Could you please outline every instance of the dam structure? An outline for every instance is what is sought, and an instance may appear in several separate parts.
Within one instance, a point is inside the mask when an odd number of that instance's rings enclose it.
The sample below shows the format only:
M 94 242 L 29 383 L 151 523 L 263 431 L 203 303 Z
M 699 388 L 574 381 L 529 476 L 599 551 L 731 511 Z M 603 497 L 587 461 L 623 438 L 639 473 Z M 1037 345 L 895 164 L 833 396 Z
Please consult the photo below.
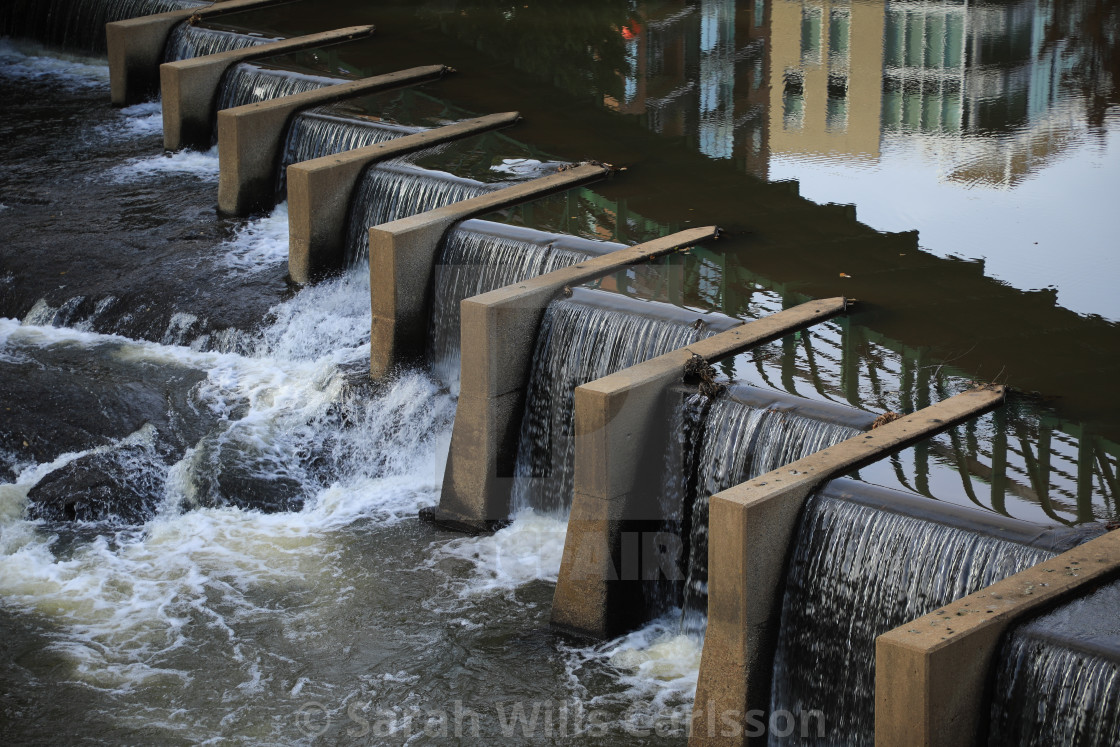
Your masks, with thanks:
M 1097 278 L 1120 271 L 1101 244 L 1115 218 L 1098 204 L 1117 175 L 1119 87 L 1106 62 L 1120 15 L 1100 0 L 1016 4 L 687 0 L 598 4 L 275 0 L 16 0 L 0 9 L 0 95 L 4 100 L 0 264 L 0 684 L 0 712 L 14 741 L 377 743 L 1112 745 L 1120 719 L 1120 575 L 1118 310 Z

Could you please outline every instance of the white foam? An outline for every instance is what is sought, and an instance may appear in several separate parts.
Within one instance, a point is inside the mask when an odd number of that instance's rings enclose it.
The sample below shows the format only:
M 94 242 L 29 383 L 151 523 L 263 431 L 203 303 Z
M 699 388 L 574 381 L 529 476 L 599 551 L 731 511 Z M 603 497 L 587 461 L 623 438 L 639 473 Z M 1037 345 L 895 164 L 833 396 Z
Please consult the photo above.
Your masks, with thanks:
M 36 81 L 50 79 L 74 87 L 107 87 L 109 83 L 109 69 L 104 59 L 93 58 L 47 50 L 39 44 L 0 38 L 0 75 L 10 78 Z
M 132 159 L 106 172 L 113 181 L 126 183 L 159 175 L 180 174 L 207 180 L 217 179 L 219 172 L 219 163 L 217 145 L 205 152 L 182 150 L 177 152 Z
M 104 133 L 108 135 L 123 135 L 129 137 L 137 137 L 161 134 L 163 130 L 162 105 L 160 101 L 152 101 L 138 104 L 120 109 L 117 115 L 123 120 L 119 126 L 106 126 L 102 128 Z
M 584 694 L 589 709 L 622 705 L 626 707 L 628 724 L 634 728 L 643 729 L 656 726 L 672 730 L 677 726 L 683 736 L 690 720 L 699 671 L 703 642 L 699 636 L 682 633 L 680 629 L 680 614 L 678 610 L 627 635 L 592 647 L 561 647 L 566 656 L 566 668 L 574 689 Z M 589 669 L 606 672 L 614 677 L 615 686 L 600 695 L 588 696 L 582 683 L 585 679 L 582 673 Z
M 562 557 L 567 528 L 567 519 L 538 514 L 530 509 L 516 515 L 510 525 L 490 535 L 455 539 L 435 548 L 435 561 L 449 558 L 468 562 L 474 567 L 468 582 L 461 587 L 460 594 L 466 596 L 513 590 L 533 581 L 556 582 Z
M 367 264 L 334 279 L 305 288 L 294 298 L 270 310 L 273 323 L 261 333 L 257 354 L 289 360 L 322 360 L 335 365 L 355 362 L 367 357 L 370 331 L 369 272 Z
M 223 264 L 242 271 L 256 271 L 287 262 L 289 247 L 288 206 L 286 201 L 276 206 L 269 215 L 250 220 L 236 230 L 234 237 L 219 247 Z
M 219 647 L 246 672 L 238 688 L 253 693 L 264 687 L 265 667 L 241 636 L 259 620 L 277 621 L 275 609 L 256 602 L 262 592 L 280 596 L 311 587 L 324 605 L 298 605 L 284 613 L 284 624 L 311 626 L 306 617 L 339 602 L 348 592 L 346 574 L 338 566 L 345 528 L 360 520 L 388 524 L 414 518 L 420 506 L 431 504 L 439 492 L 455 402 L 424 374 L 407 372 L 377 393 L 351 397 L 337 364 L 358 361 L 368 354 L 368 271 L 360 271 L 308 290 L 273 310 L 274 322 L 262 335 L 253 356 L 197 351 L 185 347 L 138 341 L 68 328 L 38 326 L 0 318 L 0 350 L 65 345 L 86 347 L 124 362 L 195 367 L 208 373 L 191 398 L 218 418 L 220 426 L 170 468 L 159 514 L 144 526 L 77 545 L 67 557 L 57 557 L 42 523 L 23 520 L 28 491 L 45 475 L 82 455 L 76 454 L 24 470 L 15 484 L 0 486 L 0 593 L 11 606 L 36 610 L 58 631 L 50 648 L 71 665 L 70 677 L 98 688 L 126 691 L 150 683 L 187 683 L 195 674 L 177 656 L 201 642 Z M 237 443 L 237 454 L 287 466 L 315 448 L 328 463 L 329 485 L 310 480 L 303 485 L 307 497 L 301 510 L 267 514 L 230 507 L 181 510 L 193 504 L 200 477 L 213 467 L 199 456 L 219 443 Z

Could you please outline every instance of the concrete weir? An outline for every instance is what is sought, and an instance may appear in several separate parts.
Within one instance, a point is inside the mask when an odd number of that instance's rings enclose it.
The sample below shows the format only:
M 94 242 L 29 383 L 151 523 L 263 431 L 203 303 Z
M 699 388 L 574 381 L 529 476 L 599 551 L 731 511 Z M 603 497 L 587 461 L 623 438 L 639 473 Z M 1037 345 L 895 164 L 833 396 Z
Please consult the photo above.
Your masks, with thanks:
M 207 19 L 237 11 L 286 2 L 291 0 L 226 0 L 207 7 L 183 9 L 107 23 L 106 36 L 110 74 L 111 100 L 114 105 L 125 106 L 139 103 L 158 92 L 159 70 L 168 36 L 177 24 L 195 19 Z
M 1120 576 L 1120 531 L 1111 531 L 1078 547 L 1032 567 L 876 638 L 875 701 L 875 744 L 879 747 L 953 747 L 978 743 L 988 711 L 987 691 L 1002 636 L 1008 629 L 1028 616 Z
M 439 508 L 435 515 L 436 522 L 468 531 L 485 531 L 508 519 L 518 425 L 528 380 L 536 336 L 545 308 L 566 287 L 575 286 L 717 237 L 719 230 L 711 226 L 685 230 L 656 240 L 625 248 L 510 286 L 464 300 L 461 307 L 461 367 L 460 394 Z
M 341 269 L 343 264 L 346 217 L 352 191 L 365 169 L 376 162 L 398 157 L 443 143 L 515 124 L 521 118 L 516 111 L 475 118 L 360 148 L 291 165 L 287 169 L 289 216 L 289 275 L 295 283 L 305 284 Z
M 292 38 L 266 44 L 162 64 L 159 68 L 165 150 L 175 151 L 185 147 L 203 149 L 210 148 L 217 93 L 223 76 L 228 69 L 237 63 L 364 38 L 374 34 L 374 25 L 364 25 L 344 28 Z
M 371 376 L 378 379 L 400 362 L 422 356 L 427 322 L 428 292 L 439 245 L 446 231 L 455 223 L 606 178 L 611 172 L 608 166 L 586 163 L 546 176 L 370 228 L 369 233 L 369 254 L 371 289 Z
M 622 572 L 622 530 L 628 523 L 660 520 L 657 498 L 637 489 L 641 459 L 647 447 L 647 435 L 656 429 L 665 390 L 683 380 L 686 363 L 696 354 L 710 364 L 845 312 L 846 299 L 839 297 L 808 302 L 721 333 L 576 388 L 574 403 L 575 425 L 574 497 L 557 586 L 554 595 L 551 623 L 555 628 L 581 637 L 604 638 L 615 636 L 641 623 L 641 579 Z
M 691 745 L 734 745 L 747 743 L 745 720 L 751 712 L 766 713 L 769 707 L 769 687 L 781 606 L 781 589 L 799 514 L 810 493 L 827 480 L 874 461 L 1000 405 L 1006 392 L 1001 386 L 987 386 L 965 392 L 712 496 L 709 510 L 708 621 L 695 700 Z M 729 724 L 738 724 L 739 729 L 724 729 Z
M 217 120 L 220 171 L 219 182 L 219 211 L 227 215 L 244 216 L 269 205 L 274 195 L 276 167 L 287 125 L 292 115 L 301 110 L 342 100 L 349 97 L 415 84 L 440 78 L 452 70 L 442 64 L 412 68 L 388 74 L 346 82 L 275 99 L 257 102 L 220 111 Z

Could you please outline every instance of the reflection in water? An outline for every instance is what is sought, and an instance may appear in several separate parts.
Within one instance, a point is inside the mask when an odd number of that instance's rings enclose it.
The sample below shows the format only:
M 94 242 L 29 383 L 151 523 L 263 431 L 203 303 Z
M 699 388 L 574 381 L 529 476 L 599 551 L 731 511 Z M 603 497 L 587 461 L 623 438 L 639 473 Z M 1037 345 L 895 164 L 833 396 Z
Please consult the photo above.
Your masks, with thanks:
M 851 474 L 878 485 L 1038 522 L 1072 524 L 1094 520 L 1113 521 L 1120 518 L 1117 496 L 1120 491 L 1120 445 L 1094 431 L 1093 427 L 1059 418 L 1035 396 L 1013 395 L 1005 408 L 959 426 Z M 871 331 L 845 317 L 785 337 L 718 364 L 719 372 L 730 380 L 877 413 L 886 411 L 913 412 L 971 387 L 969 374 L 931 356 L 929 349 L 911 347 Z M 728 256 L 703 248 L 693 248 L 689 262 L 661 266 L 605 279 L 604 286 L 628 295 L 660 300 L 692 308 L 713 309 L 741 319 L 759 319 L 808 300 L 803 294 L 773 284 L 748 270 L 749 257 Z
M 985 260 L 987 273 L 1023 289 L 1049 289 L 1066 308 L 1120 320 L 1120 303 L 1105 280 L 1120 270 L 1105 248 L 1119 227 L 1100 197 L 1117 188 L 1116 154 L 1107 149 L 1109 136 L 1116 128 L 1117 70 L 1116 5 L 1105 0 L 1023 1 L 1012 3 L 977 3 L 964 0 L 700 0 L 696 2 L 644 2 L 631 9 L 604 6 L 584 19 L 600 32 L 588 36 L 588 59 L 567 63 L 583 75 L 549 76 L 558 86 L 585 96 L 590 89 L 607 108 L 637 117 L 656 134 L 683 137 L 708 158 L 730 160 L 761 179 L 800 180 L 803 194 L 818 201 L 857 204 L 861 220 L 881 230 L 919 230 L 922 247 L 935 253 Z M 548 14 L 532 7 L 502 24 L 507 34 Z M 531 71 L 549 55 L 514 55 L 514 65 Z
M 619 37 L 591 46 L 596 71 L 615 58 L 620 85 L 596 85 L 609 109 L 647 116 L 649 127 L 659 133 L 693 135 L 701 152 L 714 158 L 742 158 L 751 154 L 830 153 L 878 157 L 883 136 L 944 134 L 962 137 L 1016 134 L 1012 140 L 985 139 L 1007 163 L 983 178 L 1006 185 L 1032 172 L 1036 158 L 1061 147 L 1049 142 L 1067 128 L 1104 127 L 1107 109 L 1116 103 L 1116 42 L 1104 20 L 1117 12 L 1106 0 L 1071 0 L 1054 4 L 1030 0 L 1008 4 L 969 3 L 965 0 L 832 0 L 774 1 L 700 0 L 694 3 L 642 3 L 623 24 L 626 13 L 614 14 Z M 568 87 L 584 92 L 589 80 L 581 76 Z M 750 166 L 749 170 L 766 177 L 766 161 Z

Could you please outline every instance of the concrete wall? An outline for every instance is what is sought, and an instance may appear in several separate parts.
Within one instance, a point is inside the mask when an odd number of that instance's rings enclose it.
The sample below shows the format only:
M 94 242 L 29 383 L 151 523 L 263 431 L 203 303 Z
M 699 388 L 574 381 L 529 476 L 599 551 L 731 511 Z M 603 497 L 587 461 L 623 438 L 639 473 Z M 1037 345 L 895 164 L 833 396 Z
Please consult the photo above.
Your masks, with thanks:
M 694 354 L 711 363 L 836 316 L 846 310 L 845 298 L 833 298 L 809 302 L 721 333 L 582 386 L 575 389 L 575 493 L 550 623 L 556 628 L 581 637 L 605 638 L 615 636 L 643 622 L 642 575 L 623 573 L 623 565 L 636 572 L 641 569 L 639 562 L 623 563 L 620 539 L 626 525 L 636 529 L 659 526 L 663 518 L 656 496 L 638 489 L 639 472 L 650 435 L 666 417 L 661 406 L 665 389 L 683 380 L 685 365 Z M 675 558 L 661 558 L 665 562 L 677 563 Z M 628 549 L 628 554 L 641 551 L 636 547 Z M 640 547 L 652 551 L 646 542 Z
M 242 216 L 270 207 L 274 197 L 276 169 L 284 136 L 290 117 L 304 109 L 336 102 L 345 98 L 437 79 L 450 71 L 446 66 L 434 65 L 413 68 L 384 75 L 346 82 L 275 99 L 253 103 L 220 111 L 217 118 L 220 171 L 219 182 L 219 211 L 224 214 Z
M 220 83 L 225 72 L 236 63 L 367 37 L 373 34 L 374 26 L 368 25 L 350 27 L 292 38 L 247 48 L 162 64 L 159 70 L 165 150 L 174 151 L 186 147 L 206 150 L 211 146 L 212 130 Z
M 159 68 L 169 34 L 176 25 L 193 18 L 206 19 L 241 10 L 280 3 L 287 0 L 227 0 L 208 7 L 179 10 L 107 23 L 106 32 L 112 103 L 120 107 L 142 102 L 157 93 L 159 82 Z
M 1005 395 L 1002 387 L 977 388 L 931 406 L 711 497 L 709 516 L 709 574 L 708 623 L 695 702 L 691 745 L 745 745 L 746 718 L 751 711 L 766 713 L 779 620 L 782 588 L 790 546 L 804 501 L 814 489 L 831 478 L 888 455 L 1001 404 Z
M 471 119 L 337 154 L 290 165 L 287 170 L 289 225 L 289 275 L 294 282 L 305 284 L 342 269 L 347 214 L 351 196 L 356 184 L 366 168 L 375 163 L 483 132 L 513 125 L 520 119 L 518 113 L 510 112 Z
M 437 253 L 442 237 L 454 223 L 606 178 L 611 173 L 608 167 L 596 164 L 584 164 L 553 174 L 370 228 L 369 249 L 372 317 L 371 326 L 371 377 L 380 378 L 400 362 L 421 357 L 427 332 L 428 294 Z
M 485 530 L 508 519 L 510 490 L 518 429 L 537 331 L 546 306 L 566 287 L 576 286 L 639 263 L 718 237 L 715 226 L 687 230 L 643 244 L 612 252 L 530 280 L 464 300 L 461 307 L 461 367 L 460 394 L 437 520 L 446 525 L 474 531 Z
M 955 747 L 977 743 L 990 706 L 987 689 L 1002 636 L 1012 626 L 1034 613 L 1120 576 L 1120 532 L 1112 531 L 880 636 L 876 641 L 875 704 L 875 742 L 878 747 Z

